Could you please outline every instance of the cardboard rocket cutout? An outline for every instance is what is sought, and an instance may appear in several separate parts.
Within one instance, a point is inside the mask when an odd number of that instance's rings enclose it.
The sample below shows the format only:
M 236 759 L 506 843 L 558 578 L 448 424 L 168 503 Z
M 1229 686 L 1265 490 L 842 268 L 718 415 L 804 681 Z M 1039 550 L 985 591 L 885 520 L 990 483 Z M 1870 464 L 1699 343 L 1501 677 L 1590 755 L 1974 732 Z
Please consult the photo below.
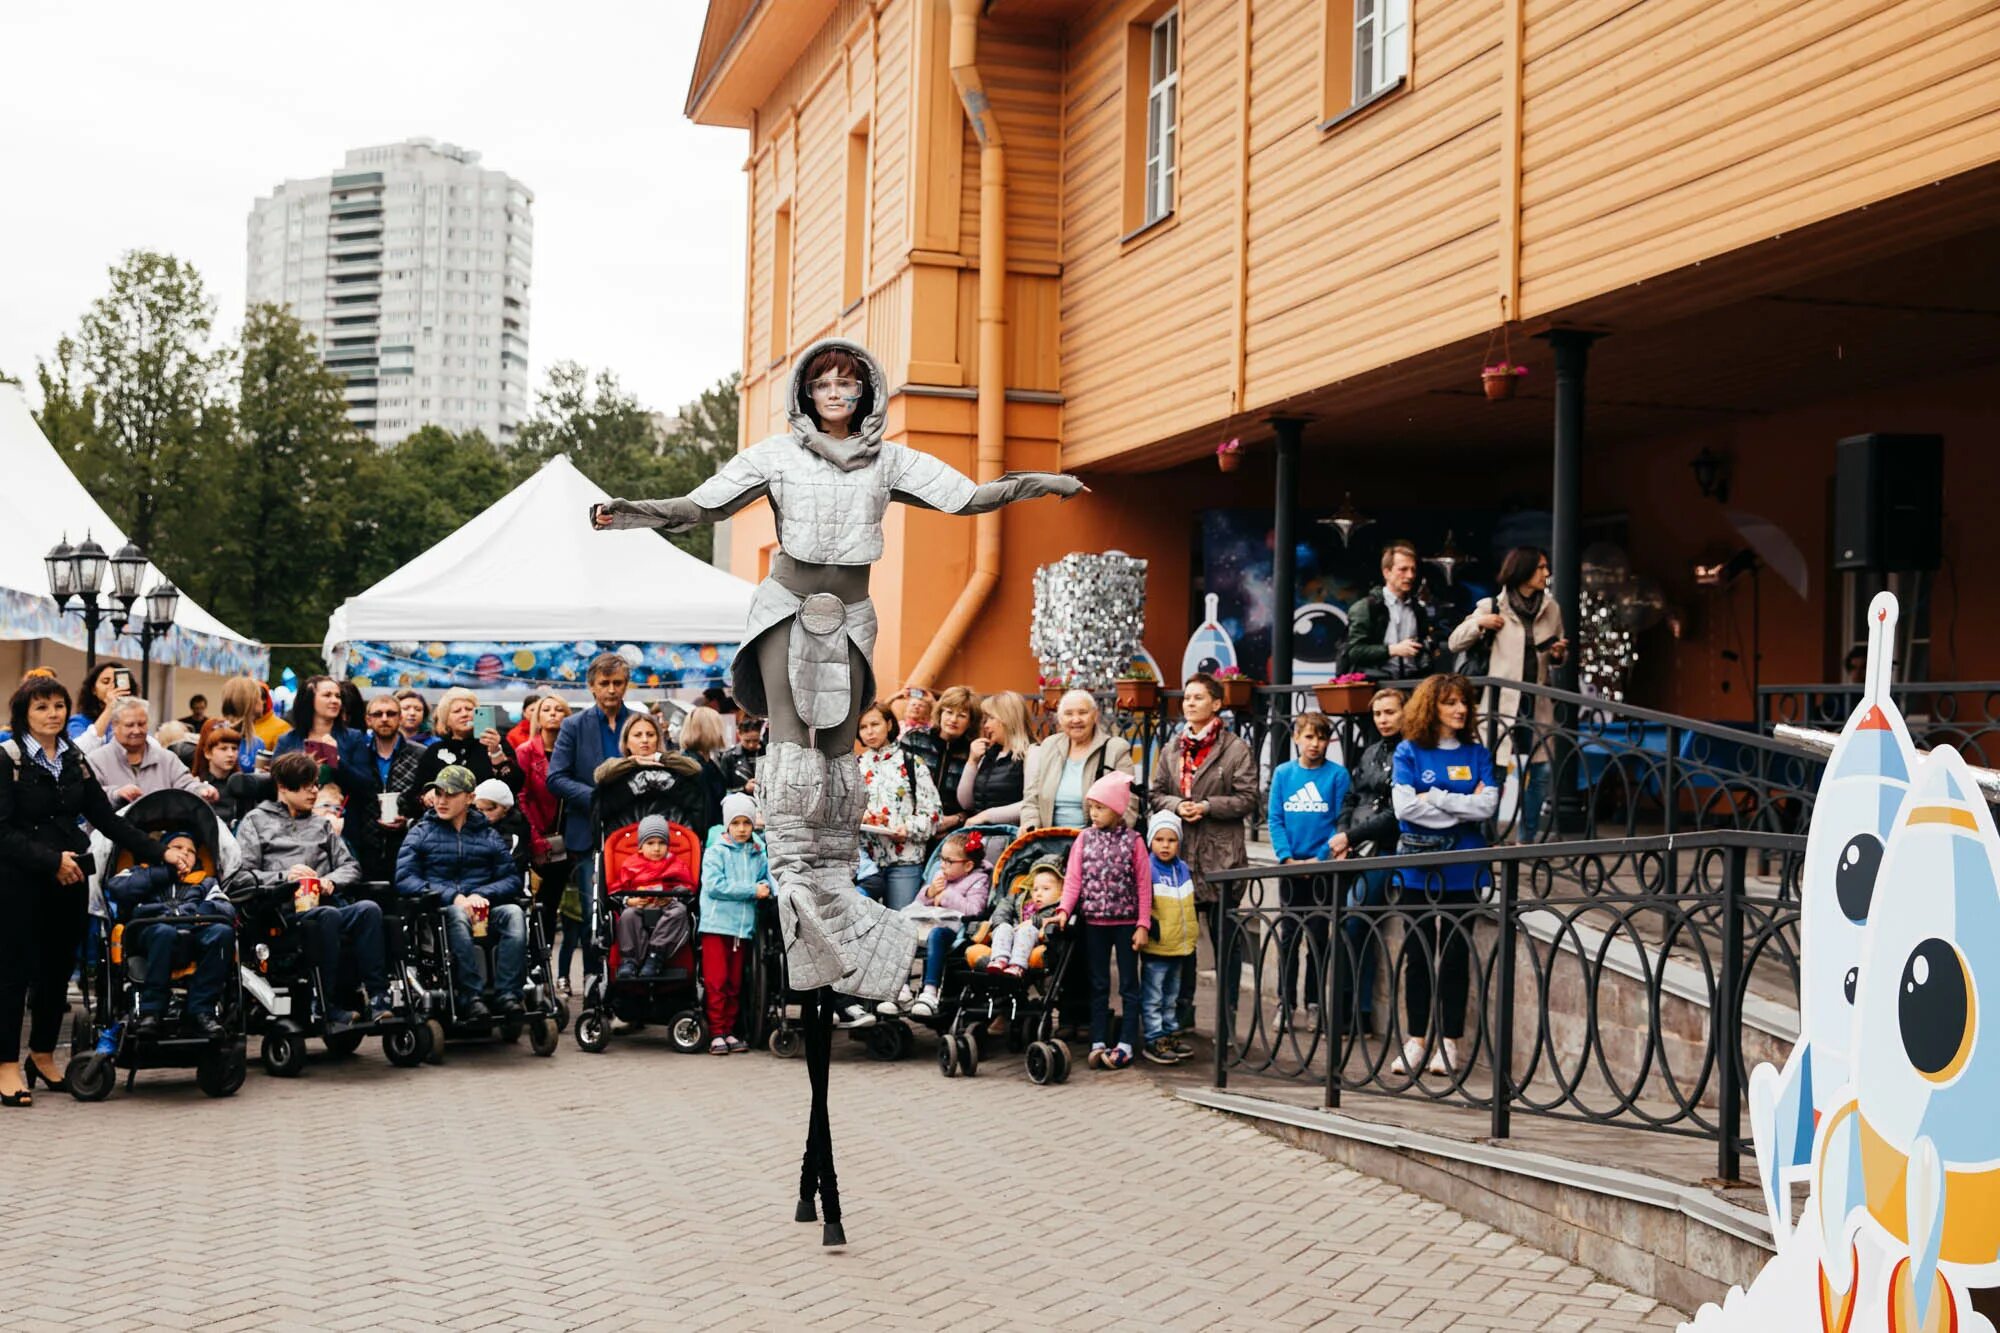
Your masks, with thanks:
M 1962 758 L 1947 749 L 1919 757 L 1888 691 L 1897 603 L 1885 593 L 1871 603 L 1868 684 L 1828 761 L 1812 816 L 1801 888 L 1801 1033 L 1783 1071 L 1760 1065 L 1750 1076 L 1751 1127 L 1779 1252 L 1748 1290 L 1733 1290 L 1721 1307 L 1706 1306 L 1690 1327 L 1704 1330 L 1820 1329 L 1824 1333 L 1993 1333 L 1969 1302 L 1972 1289 L 2000 1284 L 2000 1032 L 1990 1021 L 2000 1013 L 2000 831 Z M 1791 1227 L 1789 1183 L 1808 1181 L 1809 1194 L 1797 1228 Z

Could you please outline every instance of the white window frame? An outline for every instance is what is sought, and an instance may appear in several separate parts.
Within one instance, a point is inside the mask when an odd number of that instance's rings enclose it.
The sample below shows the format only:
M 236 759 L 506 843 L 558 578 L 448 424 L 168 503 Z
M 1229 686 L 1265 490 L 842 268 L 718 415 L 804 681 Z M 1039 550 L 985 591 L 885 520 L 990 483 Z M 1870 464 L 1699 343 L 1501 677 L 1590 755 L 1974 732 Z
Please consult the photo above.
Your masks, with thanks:
M 1178 7 L 1169 10 L 1152 24 L 1149 43 L 1147 115 L 1144 169 L 1144 224 L 1151 225 L 1174 212 L 1174 194 L 1177 165 L 1178 61 Z
M 1358 104 L 1378 95 L 1394 86 L 1408 74 L 1410 0 L 1354 0 L 1353 102 Z

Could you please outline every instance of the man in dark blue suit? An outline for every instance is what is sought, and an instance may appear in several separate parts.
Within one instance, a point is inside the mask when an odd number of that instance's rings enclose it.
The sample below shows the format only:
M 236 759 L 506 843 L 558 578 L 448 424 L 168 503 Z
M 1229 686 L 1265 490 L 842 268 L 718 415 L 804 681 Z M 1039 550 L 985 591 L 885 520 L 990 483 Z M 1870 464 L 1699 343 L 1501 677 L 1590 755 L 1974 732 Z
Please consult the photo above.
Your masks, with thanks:
M 562 724 L 549 764 L 548 787 L 565 804 L 564 841 L 573 866 L 572 879 L 583 901 L 586 921 L 593 915 L 592 807 L 595 795 L 595 771 L 601 763 L 620 754 L 620 737 L 627 722 L 639 714 L 623 705 L 630 678 L 630 666 L 620 654 L 605 651 L 590 661 L 586 679 L 596 706 L 570 715 Z M 594 947 L 586 942 L 586 968 L 594 971 L 597 965 Z

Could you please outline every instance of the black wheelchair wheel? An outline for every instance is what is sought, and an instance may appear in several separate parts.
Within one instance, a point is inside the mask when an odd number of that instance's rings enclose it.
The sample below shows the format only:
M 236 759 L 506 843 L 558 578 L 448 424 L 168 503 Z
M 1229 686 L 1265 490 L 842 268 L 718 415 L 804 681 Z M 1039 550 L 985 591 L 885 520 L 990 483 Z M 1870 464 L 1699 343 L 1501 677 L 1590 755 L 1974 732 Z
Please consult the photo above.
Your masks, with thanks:
M 554 1012 L 554 1020 L 558 1033 L 567 1031 L 572 1019 L 571 1010 L 567 1000 L 559 998 L 555 1001 Z
M 937 1050 L 937 1063 L 941 1074 L 948 1079 L 956 1078 L 960 1071 L 958 1042 L 948 1033 L 940 1039 Z
M 1067 1081 L 1071 1071 L 1071 1058 L 1068 1044 L 1059 1038 L 1050 1043 L 1055 1059 L 1054 1075 L 1052 1081 L 1059 1084 Z
M 109 1096 L 116 1083 L 117 1071 L 110 1057 L 93 1052 L 72 1058 L 65 1069 L 64 1079 L 72 1096 L 79 1102 L 101 1102 Z
M 785 1059 L 795 1058 L 802 1053 L 803 1044 L 801 1035 L 798 1029 L 789 1025 L 780 1025 L 772 1028 L 766 1042 L 769 1051 L 775 1057 Z
M 1039 1086 L 1052 1082 L 1055 1065 L 1054 1049 L 1047 1043 L 1039 1041 L 1029 1043 L 1025 1053 L 1026 1070 L 1032 1083 Z
M 536 1056 L 545 1058 L 553 1055 L 558 1044 L 559 1030 L 553 1020 L 547 1017 L 538 1017 L 530 1022 L 529 1032 L 531 1049 Z
M 977 1076 L 980 1060 L 980 1055 L 977 1040 L 969 1031 L 958 1036 L 955 1043 L 958 1047 L 958 1059 L 961 1070 L 965 1077 L 971 1078 Z
M 225 1098 L 233 1095 L 241 1088 L 247 1075 L 247 1060 L 244 1046 L 239 1042 L 231 1041 L 205 1054 L 196 1068 L 196 1081 L 202 1092 L 212 1098 Z
M 414 1067 L 422 1063 L 428 1053 L 429 1039 L 428 1024 L 399 1025 L 383 1034 L 382 1044 L 384 1055 L 392 1065 L 402 1068 Z
M 899 1022 L 881 1022 L 866 1030 L 865 1044 L 868 1054 L 878 1061 L 893 1062 L 901 1059 L 906 1052 L 905 1043 L 908 1035 Z
M 351 1030 L 345 1030 L 340 1032 L 328 1034 L 323 1041 L 328 1053 L 341 1057 L 351 1056 L 359 1049 L 363 1041 L 363 1033 Z
M 586 1010 L 576 1018 L 573 1036 L 578 1047 L 585 1052 L 601 1053 L 608 1047 L 610 1036 L 610 1021 L 605 1014 L 597 1010 Z
M 431 1018 L 423 1025 L 427 1028 L 428 1038 L 424 1060 L 434 1065 L 443 1063 L 445 1051 L 446 1034 L 443 1022 L 436 1018 Z
M 300 1034 L 288 1028 L 279 1027 L 266 1032 L 260 1044 L 260 1060 L 268 1072 L 275 1077 L 287 1078 L 296 1077 L 304 1071 L 306 1060 L 304 1039 Z

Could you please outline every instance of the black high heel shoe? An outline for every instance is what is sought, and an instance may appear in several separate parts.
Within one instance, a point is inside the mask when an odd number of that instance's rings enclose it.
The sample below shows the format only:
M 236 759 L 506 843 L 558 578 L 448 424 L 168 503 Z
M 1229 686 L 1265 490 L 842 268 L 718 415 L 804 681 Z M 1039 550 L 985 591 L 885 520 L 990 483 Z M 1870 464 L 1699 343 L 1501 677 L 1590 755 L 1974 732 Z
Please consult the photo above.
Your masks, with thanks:
M 31 1092 L 37 1078 L 52 1092 L 61 1093 L 70 1090 L 66 1078 L 52 1078 L 43 1071 L 31 1054 L 23 1063 L 23 1075 L 27 1088 Z

